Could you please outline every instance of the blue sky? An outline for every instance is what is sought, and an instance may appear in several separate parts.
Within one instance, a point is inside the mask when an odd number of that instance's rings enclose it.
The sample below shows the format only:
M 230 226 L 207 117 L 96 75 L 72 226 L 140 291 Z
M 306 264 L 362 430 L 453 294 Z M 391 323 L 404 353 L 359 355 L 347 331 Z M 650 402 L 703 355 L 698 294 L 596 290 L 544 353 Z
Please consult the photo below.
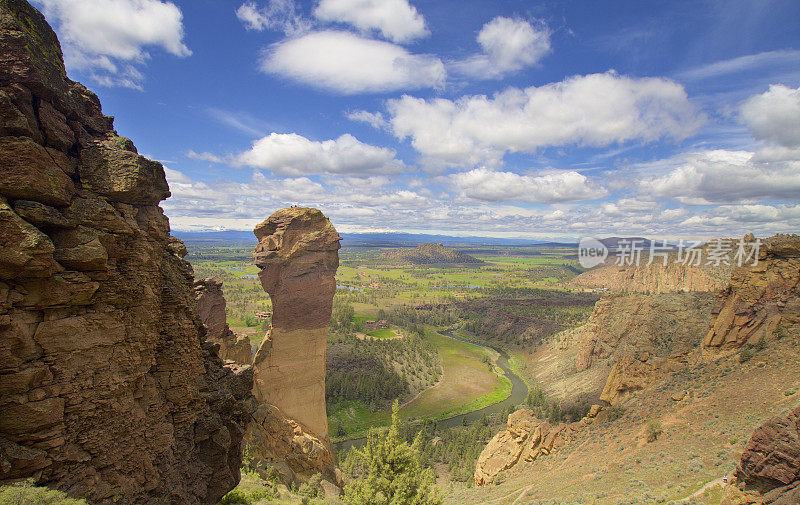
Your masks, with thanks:
M 276 209 L 295 204 L 319 207 L 341 231 L 400 231 L 541 238 L 615 234 L 694 238 L 797 231 L 800 219 L 800 3 L 792 0 L 726 1 L 560 1 L 256 0 L 34 0 L 60 35 L 69 75 L 96 91 L 120 133 L 133 139 L 140 152 L 165 164 L 173 196 L 162 204 L 175 230 L 250 229 Z

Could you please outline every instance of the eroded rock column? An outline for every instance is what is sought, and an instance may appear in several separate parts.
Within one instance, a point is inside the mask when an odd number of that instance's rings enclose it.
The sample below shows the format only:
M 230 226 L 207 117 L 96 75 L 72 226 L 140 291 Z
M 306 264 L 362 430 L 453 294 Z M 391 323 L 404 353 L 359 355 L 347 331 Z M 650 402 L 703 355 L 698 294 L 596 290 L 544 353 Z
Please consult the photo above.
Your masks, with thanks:
M 254 229 L 259 242 L 254 252 L 254 261 L 261 270 L 259 278 L 263 287 L 270 295 L 273 308 L 272 328 L 261 344 L 254 359 L 254 392 L 259 408 L 254 416 L 259 429 L 251 431 L 251 443 L 264 459 L 285 461 L 296 475 L 302 477 L 318 472 L 332 476 L 334 461 L 329 443 L 325 399 L 325 365 L 328 329 L 336 286 L 335 281 L 340 237 L 331 223 L 318 209 L 293 207 L 277 211 Z M 291 433 L 287 447 L 282 433 Z

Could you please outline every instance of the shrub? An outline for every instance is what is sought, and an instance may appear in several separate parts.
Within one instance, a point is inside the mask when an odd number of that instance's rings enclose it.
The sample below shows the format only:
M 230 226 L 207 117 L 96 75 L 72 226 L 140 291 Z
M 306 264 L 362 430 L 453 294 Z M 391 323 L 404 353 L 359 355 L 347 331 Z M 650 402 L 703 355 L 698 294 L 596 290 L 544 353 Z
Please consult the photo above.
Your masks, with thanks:
M 87 505 L 87 502 L 81 499 L 74 499 L 69 497 L 63 492 L 43 487 L 35 487 L 29 482 L 0 487 L 0 505 Z
M 417 436 L 413 444 L 409 445 L 401 436 L 402 426 L 399 415 L 399 403 L 395 401 L 392 410 L 392 422 L 388 431 L 384 436 L 372 431 L 365 446 L 359 449 L 354 449 L 362 460 L 366 471 L 363 476 L 346 485 L 343 500 L 346 505 L 439 505 L 442 501 L 435 486 L 435 477 L 432 469 L 422 467 L 420 453 L 421 437 Z
M 654 419 L 647 422 L 646 430 L 647 442 L 652 442 L 658 439 L 663 432 L 662 427 L 660 420 Z
M 740 352 L 739 357 L 739 363 L 743 363 L 747 362 L 753 358 L 754 354 L 753 349 L 749 346 L 748 346 Z
M 218 503 L 218 505 L 252 505 L 262 500 L 275 498 L 275 493 L 271 490 L 266 488 L 262 489 L 243 490 L 236 488 L 227 493 Z
M 767 348 L 767 341 L 764 335 L 759 340 L 754 346 L 754 350 L 757 352 L 760 352 Z
M 625 413 L 625 409 L 620 405 L 612 405 L 608 410 L 608 417 L 609 421 L 614 421 L 622 417 Z

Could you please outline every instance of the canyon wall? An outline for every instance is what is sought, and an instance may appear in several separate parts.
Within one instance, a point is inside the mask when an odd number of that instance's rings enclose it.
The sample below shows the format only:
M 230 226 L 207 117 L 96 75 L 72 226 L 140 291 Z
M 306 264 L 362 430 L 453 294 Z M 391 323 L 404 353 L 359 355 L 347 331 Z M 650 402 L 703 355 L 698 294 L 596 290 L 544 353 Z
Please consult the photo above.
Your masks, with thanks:
M 736 349 L 748 344 L 754 344 L 762 338 L 782 337 L 788 329 L 800 325 L 800 235 L 777 235 L 764 240 L 757 265 L 749 264 L 736 268 L 732 274 L 729 286 L 720 292 L 716 305 L 713 310 L 714 320 L 703 342 L 704 348 L 717 350 Z
M 263 287 L 270 295 L 273 309 L 272 330 L 263 340 L 254 359 L 254 394 L 259 405 L 248 439 L 260 458 L 272 461 L 283 459 L 297 477 L 304 478 L 320 471 L 337 485 L 339 479 L 334 476 L 334 460 L 329 440 L 325 399 L 325 376 L 327 337 L 336 285 L 335 281 L 340 237 L 328 219 L 317 209 L 294 207 L 277 211 L 254 229 L 258 242 L 254 254 L 255 263 L 260 269 L 259 278 Z
M 243 431 L 249 417 L 253 370 L 225 366 L 211 342 L 206 342 L 194 297 L 192 268 L 183 258 L 187 249 L 169 233 L 169 224 L 158 204 L 170 195 L 162 165 L 140 156 L 131 141 L 113 131 L 113 118 L 103 115 L 97 95 L 66 77 L 59 41 L 41 14 L 23 0 L 0 0 L 0 483 L 24 477 L 96 503 L 213 504 L 238 482 Z
M 224 297 L 221 280 L 217 276 L 195 281 L 194 287 L 199 315 L 207 329 L 206 340 L 219 345 L 218 355 L 225 360 L 230 360 L 243 365 L 250 364 L 252 360 L 252 352 L 249 337 L 243 336 L 238 338 L 231 330 L 227 323 L 226 308 L 226 301 Z
M 655 258 L 652 264 L 647 265 L 647 257 L 643 256 L 641 264 L 637 266 L 618 266 L 610 259 L 604 264 L 579 275 L 571 281 L 572 286 L 588 288 L 601 288 L 616 292 L 657 294 L 662 293 L 716 291 L 724 288 L 727 284 L 730 273 L 730 267 L 723 265 L 712 267 L 704 265 L 696 266 L 673 262 L 675 258 L 673 253 L 665 266 L 662 258 Z

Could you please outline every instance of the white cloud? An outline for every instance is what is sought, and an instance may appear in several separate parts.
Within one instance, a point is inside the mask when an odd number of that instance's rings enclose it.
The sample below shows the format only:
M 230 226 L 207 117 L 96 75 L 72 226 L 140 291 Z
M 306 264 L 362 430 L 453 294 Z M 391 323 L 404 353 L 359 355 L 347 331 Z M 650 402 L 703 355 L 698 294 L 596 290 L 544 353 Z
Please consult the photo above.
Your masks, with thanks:
M 740 110 L 742 119 L 756 139 L 776 144 L 787 148 L 800 147 L 800 89 L 795 89 L 779 84 L 769 86 L 769 90 L 762 94 L 754 96 L 745 101 Z
M 673 198 L 685 204 L 694 205 L 699 204 L 753 202 L 763 198 L 786 201 L 796 201 L 800 190 L 800 162 L 794 161 L 775 163 L 759 163 L 754 161 L 754 153 L 747 151 L 712 150 L 679 155 L 673 158 L 656 162 L 650 167 L 646 164 L 640 165 L 639 169 L 645 172 L 654 167 L 660 169 L 670 167 L 666 174 L 642 180 L 639 185 L 640 190 L 660 197 Z
M 357 111 L 351 111 L 346 113 L 346 117 L 351 120 L 368 124 L 376 129 L 384 129 L 388 128 L 389 124 L 386 120 L 381 112 L 370 112 L 362 110 Z
M 200 161 L 206 161 L 210 163 L 215 163 L 219 164 L 225 162 L 225 159 L 219 156 L 209 152 L 204 152 L 198 153 L 192 150 L 189 150 L 186 155 L 189 158 L 194 159 Z
M 544 22 L 539 21 L 534 24 L 524 20 L 499 16 L 484 25 L 478 35 L 477 40 L 483 50 L 483 54 L 472 56 L 464 60 L 451 63 L 451 68 L 458 73 L 481 79 L 495 79 L 500 78 L 507 74 L 538 63 L 542 57 L 549 53 L 551 48 L 550 37 L 550 31 Z
M 477 168 L 470 171 L 451 175 L 450 177 L 455 187 L 464 197 L 491 202 L 522 202 L 553 203 L 601 198 L 608 195 L 606 190 L 590 181 L 584 175 L 573 171 L 548 174 L 536 176 L 522 175 L 511 172 L 497 172 L 482 168 Z
M 742 56 L 689 69 L 678 74 L 678 77 L 683 80 L 703 80 L 721 77 L 727 75 L 758 69 L 765 66 L 773 65 L 778 66 L 792 64 L 796 63 L 800 57 L 800 51 L 796 50 L 777 50 Z
M 312 25 L 311 21 L 304 18 L 296 12 L 294 0 L 269 0 L 265 6 L 260 7 L 253 1 L 244 2 L 236 11 L 236 16 L 244 25 L 247 30 L 262 31 L 266 29 L 279 30 L 288 35 L 296 35 L 309 31 Z
M 283 176 L 296 176 L 312 174 L 378 174 L 399 173 L 405 169 L 404 163 L 396 158 L 393 150 L 362 143 L 351 135 L 345 134 L 334 140 L 313 141 L 296 134 L 283 134 L 273 133 L 254 142 L 251 149 L 234 157 L 233 164 L 271 170 L 275 174 Z
M 345 94 L 385 92 L 403 89 L 440 88 L 444 84 L 446 72 L 441 60 L 433 56 L 411 54 L 402 47 L 386 42 L 368 39 L 343 31 L 317 31 L 295 38 L 290 38 L 275 44 L 267 51 L 261 64 L 262 71 L 285 77 L 315 87 Z
M 398 43 L 403 43 L 429 35 L 423 16 L 406 0 L 321 0 L 314 11 L 314 16 L 322 21 L 347 23 L 357 28 L 363 32 L 377 31 L 385 38 Z
M 193 54 L 184 42 L 184 30 L 181 11 L 174 3 L 155 0 L 35 0 L 42 6 L 49 21 L 54 23 L 64 50 L 65 58 L 68 68 L 87 71 L 100 85 L 116 85 L 139 88 L 144 76 L 131 64 L 144 62 L 149 56 L 147 47 L 158 47 L 178 57 L 185 57 Z M 121 66 L 119 62 L 128 62 Z
M 533 152 L 542 147 L 574 144 L 600 146 L 635 140 L 645 142 L 667 137 L 682 139 L 693 133 L 703 121 L 689 101 L 682 86 L 668 79 L 648 78 L 636 79 L 608 72 L 569 78 L 561 82 L 523 89 L 509 88 L 489 98 L 483 95 L 465 96 L 455 101 L 444 99 L 427 100 L 406 96 L 386 102 L 392 130 L 399 139 L 410 138 L 413 146 L 431 164 L 457 165 L 498 164 L 506 152 Z

